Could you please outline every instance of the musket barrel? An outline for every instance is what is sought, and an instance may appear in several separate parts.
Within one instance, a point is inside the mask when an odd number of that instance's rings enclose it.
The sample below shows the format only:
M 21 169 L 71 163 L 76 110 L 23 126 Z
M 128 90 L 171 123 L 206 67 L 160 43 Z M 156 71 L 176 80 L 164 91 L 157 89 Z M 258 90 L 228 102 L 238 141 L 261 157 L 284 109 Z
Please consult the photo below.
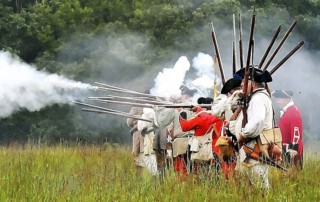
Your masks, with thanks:
M 243 90 L 244 94 L 243 99 L 244 104 L 243 109 L 243 119 L 242 126 L 244 127 L 247 122 L 247 111 L 246 113 L 248 103 L 247 102 L 247 94 L 249 75 L 249 71 L 250 61 L 252 50 L 253 37 L 255 21 L 255 6 L 253 12 L 253 13 L 251 21 L 251 26 L 249 38 L 248 52 L 246 64 L 245 71 L 244 81 Z
M 243 51 L 242 36 L 242 24 L 241 15 L 239 12 L 239 49 L 240 63 L 240 67 L 241 69 L 244 68 L 243 59 Z
M 259 64 L 258 68 L 261 69 L 263 64 L 265 61 L 265 60 L 267 57 L 274 43 L 280 32 L 282 28 L 282 26 L 280 25 L 277 30 L 270 43 L 263 56 Z
M 73 102 L 78 105 L 92 108 L 105 111 L 113 112 L 117 113 L 128 114 L 125 112 L 120 111 L 107 108 L 97 106 L 89 104 L 76 101 Z
M 225 79 L 223 67 L 221 59 L 218 45 L 215 32 L 214 29 L 213 23 L 211 21 L 212 31 L 212 35 L 213 43 L 216 53 L 218 61 L 220 71 L 221 75 L 221 79 L 223 86 L 225 83 Z
M 187 104 L 156 104 L 158 105 L 148 104 L 139 103 L 127 102 L 116 101 L 108 100 L 96 100 L 105 103 L 112 103 L 116 104 L 129 105 L 139 107 L 152 108 L 157 107 L 174 108 L 185 108 L 202 107 L 210 107 L 213 105 L 211 104 L 201 104 L 197 105 Z
M 294 53 L 304 45 L 304 41 L 302 41 L 292 50 L 277 64 L 270 72 L 271 75 L 281 67 L 281 65 L 283 65 Z
M 98 82 L 93 82 L 99 86 L 110 88 L 119 90 L 128 91 L 132 91 L 127 89 L 126 89 L 114 86 L 111 85 Z
M 283 44 L 286 40 L 293 29 L 297 23 L 297 21 L 294 21 L 291 25 L 286 33 L 282 39 L 277 47 L 268 61 L 263 70 L 266 70 L 274 58 L 275 56 L 278 52 L 282 46 Z
M 144 121 L 149 122 L 153 122 L 151 121 L 150 120 L 139 117 L 134 116 L 120 113 L 113 112 L 101 110 L 93 109 L 86 108 L 82 108 L 83 111 L 85 111 L 99 113 L 110 114 L 124 117 L 131 118 Z
M 204 107 L 202 108 L 208 107 L 212 107 L 212 104 L 202 104 L 194 105 L 178 104 L 174 104 L 170 105 L 158 105 L 158 107 L 174 108 L 187 108 L 200 107 Z
M 119 101 L 105 100 L 97 99 L 97 101 L 104 103 L 111 103 L 124 105 L 128 105 L 138 107 L 149 108 L 153 108 L 157 105 L 147 104 L 140 103 L 126 102 Z
M 131 94 L 135 95 L 146 96 L 154 98 L 158 98 L 157 97 L 161 99 L 165 99 L 164 98 L 149 94 L 142 93 L 133 91 L 123 90 L 111 88 L 104 87 L 98 86 L 97 87 L 98 90 L 108 91 L 117 92 Z
M 245 143 L 243 143 L 243 147 L 247 148 L 251 153 L 249 154 L 251 155 L 247 156 L 253 159 L 266 164 L 272 166 L 276 168 L 284 171 L 288 171 L 288 170 L 277 163 L 266 156 L 261 152 L 259 154 L 255 154 L 255 157 L 253 157 L 254 152 L 254 148 L 253 148 L 249 146 Z
M 153 104 L 161 105 L 162 104 L 170 104 L 165 102 L 161 102 L 146 100 L 138 99 L 125 97 L 115 96 L 108 96 L 110 97 L 98 98 L 92 97 L 90 98 L 89 96 L 89 99 L 96 100 L 105 100 L 122 101 L 130 101 L 136 103 Z
M 236 49 L 237 51 L 236 42 L 236 21 L 235 14 L 233 14 L 233 40 L 232 44 L 233 50 L 233 71 L 232 69 L 233 75 L 236 73 L 237 61 L 237 53 Z

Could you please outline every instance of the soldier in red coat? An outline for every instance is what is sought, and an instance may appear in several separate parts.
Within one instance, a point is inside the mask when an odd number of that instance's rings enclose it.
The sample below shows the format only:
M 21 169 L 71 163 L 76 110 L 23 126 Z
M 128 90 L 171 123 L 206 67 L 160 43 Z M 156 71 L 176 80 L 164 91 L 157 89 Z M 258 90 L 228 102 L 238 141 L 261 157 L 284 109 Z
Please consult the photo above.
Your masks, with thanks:
M 222 121 L 218 118 L 212 115 L 211 112 L 199 107 L 193 109 L 196 113 L 195 117 L 192 118 L 188 120 L 186 118 L 186 113 L 181 111 L 180 116 L 180 122 L 181 128 L 183 131 L 187 131 L 194 130 L 194 136 L 197 137 L 204 137 L 208 135 L 212 136 L 211 137 L 211 142 L 208 144 L 210 144 L 213 150 L 211 150 L 211 154 L 213 155 L 213 161 L 211 161 L 215 166 L 217 170 L 216 171 L 218 172 L 220 167 L 219 165 L 220 163 L 218 159 L 219 154 L 220 156 L 220 151 L 218 147 L 215 147 L 215 144 L 219 136 L 221 127 L 222 125 Z M 195 162 L 193 170 L 196 174 L 198 172 L 200 168 L 200 164 L 196 163 Z M 208 142 L 204 143 L 203 141 L 201 144 L 207 144 Z M 207 138 L 200 140 L 201 141 L 205 140 Z M 192 160 L 192 155 L 191 158 Z
M 277 99 L 277 103 L 282 109 L 280 112 L 280 118 L 278 122 L 278 127 L 280 128 L 282 135 L 283 148 L 285 157 L 285 161 L 291 165 L 297 166 L 302 170 L 303 162 L 303 129 L 301 116 L 300 111 L 294 103 L 292 99 L 293 94 L 293 90 L 275 90 L 272 95 Z

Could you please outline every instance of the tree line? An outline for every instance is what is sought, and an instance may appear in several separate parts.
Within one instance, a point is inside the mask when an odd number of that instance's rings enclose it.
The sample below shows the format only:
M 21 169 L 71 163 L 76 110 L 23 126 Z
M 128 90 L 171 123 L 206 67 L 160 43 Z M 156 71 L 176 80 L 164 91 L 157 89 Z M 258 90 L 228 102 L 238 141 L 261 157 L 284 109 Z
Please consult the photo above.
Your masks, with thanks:
M 35 65 L 38 69 L 60 74 L 72 79 L 87 82 L 97 78 L 108 83 L 124 82 L 136 76 L 154 71 L 151 67 L 164 61 L 171 61 L 175 54 L 183 53 L 193 55 L 200 50 L 209 52 L 213 52 L 212 45 L 208 41 L 208 31 L 204 31 L 209 21 L 213 21 L 217 27 L 232 29 L 232 14 L 242 13 L 243 21 L 249 22 L 254 5 L 262 23 L 257 25 L 260 34 L 269 33 L 271 28 L 264 25 L 271 24 L 275 27 L 280 24 L 290 25 L 292 18 L 300 21 L 295 30 L 305 39 L 307 49 L 318 53 L 320 45 L 320 19 L 318 13 L 320 9 L 320 1 L 303 1 L 295 0 L 291 1 L 269 0 L 200 0 L 196 1 L 188 0 L 177 0 L 173 1 L 163 0 L 148 1 L 144 0 L 115 0 L 105 1 L 67 0 L 2 0 L 0 6 L 0 49 L 15 54 L 27 63 Z M 0 120 L 0 141 L 4 144 L 14 141 L 35 143 L 40 142 L 56 143 L 61 141 L 76 142 L 101 143 L 107 141 L 123 143 L 129 141 L 128 128 L 123 124 L 118 124 L 125 119 L 111 117 L 106 125 L 106 116 L 101 116 L 88 114 L 83 115 L 73 106 L 56 104 L 35 112 L 30 112 L 23 110 Z M 110 53 L 105 50 L 118 49 L 122 55 L 121 60 L 116 58 Z M 129 54 L 128 50 L 140 53 L 134 58 L 126 58 Z M 113 40 L 122 37 L 122 50 L 118 42 Z M 131 37 L 134 33 L 136 43 L 132 44 Z M 107 65 L 112 60 L 117 66 Z M 88 124 L 89 120 L 94 118 L 96 122 Z M 118 76 L 115 71 L 124 73 Z M 102 74 L 107 69 L 108 74 Z

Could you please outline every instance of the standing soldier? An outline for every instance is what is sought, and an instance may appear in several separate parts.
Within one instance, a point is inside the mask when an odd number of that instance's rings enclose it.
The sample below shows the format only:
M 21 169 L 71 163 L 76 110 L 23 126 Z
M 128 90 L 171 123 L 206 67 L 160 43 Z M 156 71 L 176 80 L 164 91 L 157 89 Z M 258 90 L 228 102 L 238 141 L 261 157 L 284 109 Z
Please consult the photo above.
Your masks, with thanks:
M 187 113 L 182 111 L 180 114 L 180 123 L 182 131 L 188 132 L 186 131 L 194 130 L 194 136 L 191 140 L 190 146 L 191 156 L 191 160 L 194 164 L 193 171 L 197 172 L 199 168 L 199 163 L 208 163 L 214 159 L 216 161 L 213 163 L 217 163 L 219 154 L 216 154 L 217 151 L 213 152 L 212 148 L 217 140 L 222 125 L 222 121 L 218 118 L 212 115 L 211 112 L 199 107 L 198 107 L 193 110 L 196 112 L 195 118 L 187 119 Z M 216 128 L 217 132 L 213 129 Z
M 172 122 L 167 128 L 173 140 L 172 145 L 173 165 L 178 177 L 183 178 L 189 171 L 190 173 L 190 160 L 189 156 L 188 147 L 189 140 L 193 135 L 193 131 L 183 132 L 181 128 L 179 120 L 180 118 L 180 109 L 175 109 L 174 114 L 174 118 Z M 195 92 L 195 91 L 183 89 L 181 99 L 181 104 L 192 104 L 190 101 Z M 190 110 L 188 110 L 184 109 L 183 111 L 187 113 L 187 118 L 191 118 L 193 116 Z
M 139 131 L 141 131 L 141 134 L 144 138 L 144 161 L 145 167 L 152 175 L 156 175 L 157 173 L 157 165 L 155 153 L 153 149 L 154 128 L 154 117 L 155 113 L 153 109 L 149 108 L 143 108 L 143 113 L 141 118 L 146 119 L 151 121 L 152 122 L 141 121 L 143 120 L 138 120 L 137 126 Z
M 143 169 L 145 165 L 144 164 L 144 139 L 142 135 L 141 136 L 141 131 L 138 130 L 138 125 L 137 127 L 138 120 L 133 118 L 127 118 L 127 125 L 131 128 L 130 132 L 132 136 L 132 153 L 134 157 L 136 169 L 136 175 L 141 175 Z M 129 113 L 129 114 L 133 116 L 137 116 L 141 117 L 141 116 L 143 113 L 143 108 L 137 107 L 132 107 Z
M 221 90 L 221 94 L 217 98 L 217 100 L 213 103 L 212 110 L 213 115 L 219 118 L 224 121 L 225 120 L 230 121 L 233 114 L 238 106 L 238 101 L 240 98 L 238 95 L 240 91 L 241 83 L 241 79 L 231 78 L 224 84 Z M 242 121 L 238 121 L 232 120 L 235 122 L 234 127 L 232 131 L 233 136 L 230 137 L 222 131 L 222 133 L 219 138 L 216 144 L 220 149 L 220 157 L 223 160 L 221 165 L 222 169 L 225 174 L 226 179 L 229 179 L 229 172 L 234 176 L 235 175 L 236 161 L 236 152 L 238 152 L 238 148 L 234 148 L 233 142 L 237 143 L 236 142 L 237 137 L 233 135 L 241 133 L 241 122 Z M 242 115 L 237 116 L 237 120 L 242 120 Z M 240 127 L 235 127 L 237 122 Z M 236 128 L 240 128 L 237 132 Z
M 293 94 L 293 90 L 275 90 L 272 95 L 272 96 L 276 98 L 278 104 L 282 109 L 280 112 L 280 118 L 278 122 L 278 125 L 281 131 L 282 137 L 283 148 L 284 158 L 285 162 L 290 165 L 294 165 L 302 169 L 303 165 L 303 139 L 302 132 L 303 134 L 302 121 L 300 111 L 294 103 L 292 99 Z
M 266 192 L 269 190 L 268 165 L 254 158 L 254 156 L 260 156 L 260 151 L 255 149 L 259 147 L 257 140 L 262 132 L 269 130 L 273 128 L 273 111 L 271 99 L 269 94 L 266 89 L 266 83 L 272 81 L 272 77 L 268 71 L 263 71 L 256 69 L 250 68 L 249 70 L 251 76 L 249 78 L 247 93 L 250 94 L 251 98 L 248 104 L 247 115 L 247 122 L 241 132 L 239 136 L 240 156 L 240 161 L 243 162 L 241 167 L 247 174 L 251 183 L 258 187 L 263 188 Z M 257 155 L 253 153 L 258 152 Z

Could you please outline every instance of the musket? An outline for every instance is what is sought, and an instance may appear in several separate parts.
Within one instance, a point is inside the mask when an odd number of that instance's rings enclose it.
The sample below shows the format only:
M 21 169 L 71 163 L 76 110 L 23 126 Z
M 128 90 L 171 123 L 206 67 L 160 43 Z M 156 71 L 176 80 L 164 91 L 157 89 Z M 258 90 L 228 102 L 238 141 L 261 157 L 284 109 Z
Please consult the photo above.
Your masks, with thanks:
M 251 44 L 252 48 L 251 55 L 251 66 L 254 67 L 254 46 L 255 48 L 254 43 L 254 39 L 252 39 L 252 43 Z
M 276 168 L 284 171 L 288 171 L 288 170 L 277 163 L 268 157 L 266 156 L 261 152 L 258 153 L 260 154 L 255 153 L 253 148 L 252 148 L 245 143 L 243 143 L 244 149 L 248 149 L 250 152 L 249 156 L 247 153 L 247 157 L 251 158 L 265 164 L 272 166 Z
M 261 69 L 263 64 L 269 53 L 274 43 L 280 32 L 282 28 L 282 26 L 280 25 L 277 30 L 270 43 L 263 56 L 258 66 L 259 69 Z
M 212 104 L 200 104 L 196 105 L 180 104 L 174 104 L 170 105 L 157 105 L 158 107 L 173 108 L 190 108 L 199 107 L 203 108 L 212 107 Z
M 123 113 L 121 114 L 131 115 L 129 114 L 128 113 L 116 110 L 102 107 L 98 106 L 85 103 L 77 101 L 74 101 L 75 104 L 82 106 L 89 107 L 95 109 L 106 111 L 117 113 Z
M 244 93 L 243 100 L 243 110 L 242 108 L 243 114 L 243 119 L 242 126 L 244 127 L 247 122 L 247 111 L 246 113 L 248 103 L 247 102 L 247 93 L 249 77 L 249 71 L 250 61 L 252 50 L 253 37 L 255 22 L 255 6 L 253 10 L 253 15 L 252 15 L 250 32 L 249 39 L 248 52 L 246 64 L 245 71 L 244 79 L 243 92 Z
M 86 108 L 82 108 L 83 111 L 85 111 L 99 113 L 110 114 L 124 117 L 131 118 L 139 120 L 149 122 L 153 122 L 151 121 L 150 120 L 139 117 L 134 116 L 121 113 L 119 113 L 108 111 L 93 109 Z
M 93 82 L 99 86 L 109 88 L 120 90 L 125 91 L 129 91 L 133 92 L 133 91 L 126 89 L 114 86 L 111 85 L 98 82 Z
M 270 72 L 271 75 L 281 67 L 281 65 L 285 63 L 294 53 L 304 45 L 304 41 L 301 41 L 296 47 L 295 46 L 293 50 L 292 50 L 279 62 Z
M 149 97 L 134 97 L 136 96 L 132 97 L 117 96 L 111 95 L 107 95 L 109 96 L 102 96 L 94 97 L 96 96 L 88 97 L 90 99 L 103 99 L 101 100 L 105 99 L 109 99 L 115 97 L 119 97 L 130 98 L 146 101 L 154 101 L 154 99 Z
M 207 108 L 205 107 L 210 107 L 213 105 L 211 104 L 201 104 L 197 105 L 183 104 L 160 104 L 156 105 L 148 104 L 139 103 L 127 102 L 116 101 L 108 100 L 97 100 L 97 101 L 105 103 L 112 103 L 125 105 L 129 105 L 139 107 L 152 108 L 157 107 L 174 108 L 189 108 L 200 107 Z
M 241 15 L 239 12 L 239 49 L 240 61 L 240 65 L 241 69 L 244 68 L 243 59 L 243 51 L 242 36 L 242 26 Z
M 217 57 L 215 54 L 214 61 L 214 79 L 213 94 L 213 98 L 216 99 L 217 95 L 217 72 L 216 74 L 217 68 Z
M 126 102 L 116 101 L 108 100 L 104 100 L 98 99 L 95 101 L 98 101 L 104 103 L 111 103 L 124 105 L 128 105 L 138 107 L 149 108 L 153 108 L 158 105 L 148 104 L 140 103 Z
M 155 98 L 165 99 L 162 97 L 161 97 L 149 94 L 142 93 L 134 91 L 123 90 L 112 88 L 103 87 L 99 86 L 96 86 L 96 89 L 106 91 L 116 92 L 123 93 L 131 94 L 136 95 L 145 96 Z
M 218 45 L 215 32 L 214 29 L 213 22 L 211 22 L 212 31 L 212 35 L 213 43 L 216 53 L 218 61 L 220 71 L 221 75 L 221 79 L 223 86 L 225 83 L 225 78 L 224 74 L 223 67 L 221 59 Z
M 110 97 L 105 97 L 101 98 L 97 97 L 89 97 L 89 99 L 94 100 L 105 100 L 122 101 L 128 101 L 136 103 L 140 103 L 155 104 L 171 104 L 166 102 L 162 102 L 147 100 L 137 99 L 130 97 L 113 96 L 108 96 Z
M 281 47 L 286 40 L 289 35 L 293 29 L 297 22 L 298 21 L 294 21 L 291 25 L 288 30 L 284 36 L 281 40 L 279 44 L 273 53 L 263 69 L 264 70 L 266 70 L 272 61 L 275 56 L 278 52 Z
M 236 62 L 237 58 L 237 54 L 236 49 L 237 51 L 236 44 L 236 29 L 235 14 L 233 14 L 233 40 L 232 44 L 233 52 L 233 76 L 236 73 L 237 61 Z

